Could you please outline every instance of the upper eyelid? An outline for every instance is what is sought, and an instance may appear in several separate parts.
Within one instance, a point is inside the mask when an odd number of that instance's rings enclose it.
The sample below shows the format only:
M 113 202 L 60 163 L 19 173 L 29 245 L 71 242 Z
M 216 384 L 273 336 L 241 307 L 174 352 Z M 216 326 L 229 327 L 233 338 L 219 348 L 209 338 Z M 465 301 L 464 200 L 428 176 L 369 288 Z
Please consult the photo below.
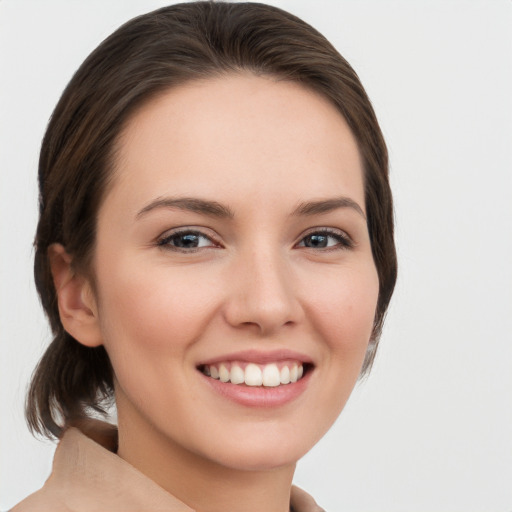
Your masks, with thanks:
M 302 240 L 303 238 L 316 233 L 322 233 L 342 236 L 348 240 L 353 241 L 353 238 L 349 235 L 347 231 L 340 228 L 337 228 L 325 226 L 318 226 L 311 228 L 309 228 L 304 232 L 300 235 L 299 240 Z
M 339 233 L 348 235 L 344 229 L 327 226 L 313 226 L 315 227 L 308 228 L 304 231 L 305 233 L 326 232 Z
M 173 235 L 185 233 L 193 233 L 210 238 L 214 236 L 208 233 L 213 230 L 205 227 L 189 226 L 179 226 L 181 227 L 170 228 L 162 232 L 157 238 L 165 238 Z

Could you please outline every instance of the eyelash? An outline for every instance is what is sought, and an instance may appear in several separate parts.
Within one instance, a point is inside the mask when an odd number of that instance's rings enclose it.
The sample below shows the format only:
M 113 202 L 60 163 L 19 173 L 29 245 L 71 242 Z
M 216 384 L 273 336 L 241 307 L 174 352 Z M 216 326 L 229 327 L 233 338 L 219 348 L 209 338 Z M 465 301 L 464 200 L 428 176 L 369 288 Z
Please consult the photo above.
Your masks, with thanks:
M 200 231 L 189 229 L 185 229 L 176 231 L 157 240 L 157 246 L 167 250 L 185 253 L 194 253 L 204 248 L 209 248 L 220 245 L 210 236 L 206 235 Z M 321 247 L 320 248 L 301 246 L 310 249 L 314 249 L 326 252 L 350 249 L 354 247 L 354 243 L 347 234 L 337 230 L 326 228 L 321 228 L 314 230 L 302 237 L 300 241 L 296 246 L 300 246 L 307 238 L 315 236 L 321 236 L 334 239 L 337 243 L 333 246 Z M 211 245 L 203 247 L 184 248 L 175 246 L 170 243 L 173 240 L 186 235 L 191 235 L 209 241 Z

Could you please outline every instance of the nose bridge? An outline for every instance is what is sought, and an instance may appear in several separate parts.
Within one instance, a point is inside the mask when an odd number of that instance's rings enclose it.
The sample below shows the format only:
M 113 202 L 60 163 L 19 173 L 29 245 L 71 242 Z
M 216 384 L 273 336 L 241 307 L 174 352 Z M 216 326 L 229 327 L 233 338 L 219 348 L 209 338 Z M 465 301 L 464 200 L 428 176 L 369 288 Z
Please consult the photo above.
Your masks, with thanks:
M 267 334 L 280 327 L 297 321 L 300 315 L 300 307 L 295 293 L 290 263 L 283 250 L 275 245 L 256 244 L 246 248 L 237 259 L 236 269 L 232 278 L 232 292 L 229 299 L 228 310 L 228 320 L 234 325 L 253 325 L 258 326 L 261 333 Z

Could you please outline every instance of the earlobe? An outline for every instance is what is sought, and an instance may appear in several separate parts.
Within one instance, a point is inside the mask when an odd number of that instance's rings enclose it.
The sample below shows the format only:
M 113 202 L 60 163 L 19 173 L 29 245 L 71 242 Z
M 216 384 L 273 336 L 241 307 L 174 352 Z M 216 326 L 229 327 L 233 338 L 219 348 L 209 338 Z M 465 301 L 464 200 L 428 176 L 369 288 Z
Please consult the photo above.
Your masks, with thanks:
M 86 277 L 75 272 L 72 267 L 72 258 L 61 244 L 52 244 L 48 249 L 48 255 L 58 302 L 58 307 L 61 321 L 64 328 L 70 335 L 85 346 L 94 347 L 102 345 L 102 339 L 97 310 L 96 302 L 89 281 Z

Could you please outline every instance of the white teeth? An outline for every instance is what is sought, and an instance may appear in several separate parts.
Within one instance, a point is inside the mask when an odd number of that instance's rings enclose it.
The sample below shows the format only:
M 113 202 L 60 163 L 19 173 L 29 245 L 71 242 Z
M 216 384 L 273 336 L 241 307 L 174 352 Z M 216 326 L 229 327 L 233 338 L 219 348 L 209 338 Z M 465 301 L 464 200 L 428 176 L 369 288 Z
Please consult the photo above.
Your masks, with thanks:
M 297 381 L 298 377 L 298 368 L 296 364 L 294 364 L 291 369 L 290 372 L 290 381 L 291 383 L 295 383 Z
M 238 365 L 235 364 L 231 366 L 230 379 L 231 383 L 236 384 L 241 384 L 245 382 L 245 373 L 243 369 L 238 366 Z
M 283 366 L 280 373 L 280 380 L 281 384 L 286 384 L 290 383 L 290 370 L 288 366 Z
M 280 373 L 278 368 L 276 364 L 269 364 L 264 367 L 262 374 L 262 378 L 263 386 L 271 387 L 275 387 L 280 385 Z
M 223 382 L 228 382 L 230 379 L 230 373 L 229 371 L 224 364 L 221 364 L 219 368 L 219 379 Z
M 304 372 L 303 365 L 299 363 L 284 363 L 280 370 L 277 363 L 272 363 L 264 365 L 259 365 L 252 363 L 247 364 L 243 369 L 244 363 L 228 362 L 215 365 L 205 365 L 202 370 L 204 374 L 224 383 L 230 382 L 237 385 L 242 384 L 253 387 L 265 386 L 266 387 L 275 387 L 288 384 L 293 383 L 302 378 Z
M 249 386 L 261 386 L 263 382 L 262 371 L 257 365 L 251 363 L 246 366 L 245 372 L 245 384 Z

